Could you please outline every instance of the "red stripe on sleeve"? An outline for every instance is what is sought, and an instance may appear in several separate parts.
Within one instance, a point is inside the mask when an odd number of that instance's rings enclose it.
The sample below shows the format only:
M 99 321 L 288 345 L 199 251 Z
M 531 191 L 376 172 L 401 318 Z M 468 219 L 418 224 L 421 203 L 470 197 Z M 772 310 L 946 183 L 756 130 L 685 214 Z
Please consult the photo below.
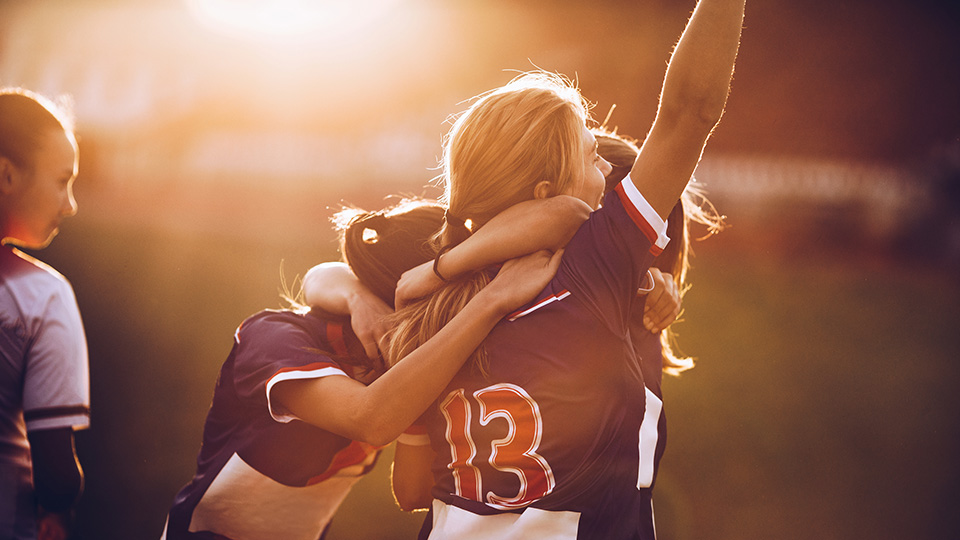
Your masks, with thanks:
M 651 243 L 650 252 L 656 256 L 664 250 L 657 245 L 659 235 L 636 207 L 623 188 L 622 184 L 618 184 L 614 189 L 619 197 L 624 208 L 630 218 L 638 227 Z

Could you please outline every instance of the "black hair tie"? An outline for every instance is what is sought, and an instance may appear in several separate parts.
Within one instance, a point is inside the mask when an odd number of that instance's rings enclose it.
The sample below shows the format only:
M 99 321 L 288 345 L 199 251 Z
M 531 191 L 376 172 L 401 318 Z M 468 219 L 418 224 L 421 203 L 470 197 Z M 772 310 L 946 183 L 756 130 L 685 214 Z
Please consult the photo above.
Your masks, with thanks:
M 439 271 L 438 267 L 439 261 L 441 256 L 451 250 L 456 245 L 452 244 L 444 247 L 439 251 L 434 260 L 433 269 L 435 274 L 441 281 L 446 282 L 450 282 L 451 280 L 444 277 Z
M 465 221 L 453 215 L 449 210 L 445 210 L 444 215 L 444 219 L 448 225 L 455 227 L 466 229 L 466 225 Z

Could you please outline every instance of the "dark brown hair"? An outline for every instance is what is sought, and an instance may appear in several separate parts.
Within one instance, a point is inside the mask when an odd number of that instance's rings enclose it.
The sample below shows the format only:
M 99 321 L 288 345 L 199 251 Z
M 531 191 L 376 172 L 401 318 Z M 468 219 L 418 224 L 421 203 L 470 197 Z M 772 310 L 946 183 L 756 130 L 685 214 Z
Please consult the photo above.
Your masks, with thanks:
M 342 257 L 362 283 L 393 308 L 396 287 L 402 273 L 427 261 L 432 260 L 436 253 L 431 243 L 431 239 L 443 224 L 444 208 L 435 202 L 410 198 L 378 212 L 370 212 L 355 208 L 346 208 L 335 214 L 334 221 L 340 233 L 340 245 Z
M 72 120 L 67 113 L 65 104 L 56 104 L 40 95 L 22 88 L 1 88 L 0 93 L 0 156 L 7 158 L 18 167 L 29 168 L 33 166 L 33 157 L 43 138 L 51 129 L 65 132 L 70 140 L 74 138 Z

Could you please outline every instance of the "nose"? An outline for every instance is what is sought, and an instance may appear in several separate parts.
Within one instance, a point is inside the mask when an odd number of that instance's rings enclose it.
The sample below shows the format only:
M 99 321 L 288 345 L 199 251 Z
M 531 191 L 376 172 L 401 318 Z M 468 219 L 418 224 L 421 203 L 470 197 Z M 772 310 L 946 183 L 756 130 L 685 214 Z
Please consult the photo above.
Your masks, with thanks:
M 77 214 L 78 206 L 73 193 L 72 186 L 67 189 L 67 195 L 61 208 L 61 217 L 71 217 Z
M 601 158 L 601 165 L 600 169 L 604 177 L 606 177 L 611 173 L 613 169 L 612 164 L 605 159 Z

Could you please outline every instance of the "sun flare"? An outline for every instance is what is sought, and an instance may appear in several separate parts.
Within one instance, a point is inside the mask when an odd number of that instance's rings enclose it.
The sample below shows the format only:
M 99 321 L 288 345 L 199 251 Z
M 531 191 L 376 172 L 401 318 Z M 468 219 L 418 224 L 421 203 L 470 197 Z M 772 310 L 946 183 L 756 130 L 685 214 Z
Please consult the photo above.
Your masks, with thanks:
M 325 38 L 334 37 L 359 29 L 367 22 L 385 14 L 389 8 L 401 0 L 185 0 L 187 6 L 197 19 L 214 30 L 250 39 L 266 39 L 299 38 L 309 36 Z

